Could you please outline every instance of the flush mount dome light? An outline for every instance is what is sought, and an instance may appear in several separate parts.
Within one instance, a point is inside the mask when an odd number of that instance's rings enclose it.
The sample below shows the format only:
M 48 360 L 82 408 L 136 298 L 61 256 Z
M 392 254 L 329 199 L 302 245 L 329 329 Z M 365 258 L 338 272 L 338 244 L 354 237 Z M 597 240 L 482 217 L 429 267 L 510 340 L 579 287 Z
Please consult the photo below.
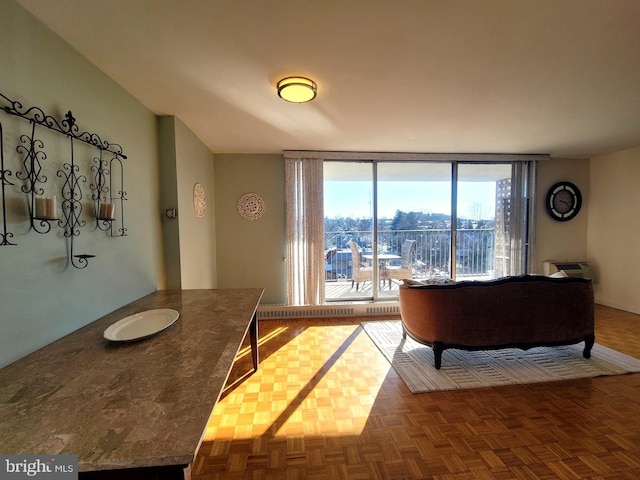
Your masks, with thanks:
M 300 77 L 288 77 L 278 81 L 277 88 L 279 97 L 286 101 L 296 103 L 304 103 L 313 100 L 317 94 L 317 84 L 308 78 Z

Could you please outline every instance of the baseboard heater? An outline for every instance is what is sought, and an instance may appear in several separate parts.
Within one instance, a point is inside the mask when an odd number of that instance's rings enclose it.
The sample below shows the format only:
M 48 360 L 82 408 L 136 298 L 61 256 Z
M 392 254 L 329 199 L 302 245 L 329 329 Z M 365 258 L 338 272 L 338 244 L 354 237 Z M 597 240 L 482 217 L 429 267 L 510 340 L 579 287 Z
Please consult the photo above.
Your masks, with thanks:
M 545 261 L 543 264 L 544 274 L 548 276 L 559 271 L 563 271 L 570 277 L 578 278 L 593 279 L 593 272 L 590 263 L 587 261 Z
M 258 320 L 269 319 L 286 319 L 307 318 L 330 317 L 374 316 L 395 315 L 400 315 L 399 306 L 398 302 L 387 302 L 380 304 L 332 304 L 305 306 L 269 305 L 263 305 L 259 306 L 257 312 L 258 316 Z

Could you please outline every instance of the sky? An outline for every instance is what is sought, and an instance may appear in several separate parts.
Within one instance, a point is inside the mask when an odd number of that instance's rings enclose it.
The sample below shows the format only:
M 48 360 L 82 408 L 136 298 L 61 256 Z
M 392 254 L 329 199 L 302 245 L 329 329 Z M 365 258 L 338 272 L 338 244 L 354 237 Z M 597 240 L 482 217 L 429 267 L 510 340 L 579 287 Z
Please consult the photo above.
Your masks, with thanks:
M 408 212 L 441 213 L 450 214 L 450 201 L 451 191 L 449 182 L 405 181 L 379 181 L 378 194 L 378 218 L 393 218 L 397 210 Z M 330 218 L 346 217 L 359 218 L 371 217 L 372 208 L 372 185 L 370 181 L 324 181 L 324 216 Z M 495 182 L 458 182 L 458 218 L 475 218 L 479 207 L 483 219 L 495 218 Z

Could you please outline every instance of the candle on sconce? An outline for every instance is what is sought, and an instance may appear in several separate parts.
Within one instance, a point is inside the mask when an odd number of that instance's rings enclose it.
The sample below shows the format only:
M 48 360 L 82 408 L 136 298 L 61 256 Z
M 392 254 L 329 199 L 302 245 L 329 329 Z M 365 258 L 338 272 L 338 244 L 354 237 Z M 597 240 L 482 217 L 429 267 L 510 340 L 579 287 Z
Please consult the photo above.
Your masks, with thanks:
M 55 196 L 51 198 L 49 197 L 36 197 L 35 202 L 35 218 L 43 220 L 55 220 L 58 218 L 57 213 L 57 209 L 56 198 Z
M 35 202 L 35 218 L 39 219 L 44 218 L 46 211 L 46 207 L 45 200 L 47 200 L 43 197 L 36 197 Z
M 115 205 L 112 203 L 101 203 L 100 205 L 98 218 L 101 220 L 112 220 L 114 219 L 115 209 Z

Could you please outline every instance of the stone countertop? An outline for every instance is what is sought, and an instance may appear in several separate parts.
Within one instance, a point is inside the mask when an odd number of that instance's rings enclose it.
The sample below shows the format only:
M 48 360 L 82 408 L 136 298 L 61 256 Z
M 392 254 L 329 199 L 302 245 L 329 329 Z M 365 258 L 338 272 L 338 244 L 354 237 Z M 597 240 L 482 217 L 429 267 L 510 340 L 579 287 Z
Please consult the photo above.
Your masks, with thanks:
M 189 464 L 193 461 L 212 410 L 218 399 L 263 293 L 263 289 L 232 289 L 228 290 L 198 290 L 156 291 L 72 333 L 0 370 L 0 451 L 4 454 L 78 454 L 79 471 L 85 471 Z M 156 308 L 173 308 L 181 315 L 172 326 L 155 336 L 137 342 L 115 343 L 103 339 L 103 331 L 114 322 L 129 315 Z

